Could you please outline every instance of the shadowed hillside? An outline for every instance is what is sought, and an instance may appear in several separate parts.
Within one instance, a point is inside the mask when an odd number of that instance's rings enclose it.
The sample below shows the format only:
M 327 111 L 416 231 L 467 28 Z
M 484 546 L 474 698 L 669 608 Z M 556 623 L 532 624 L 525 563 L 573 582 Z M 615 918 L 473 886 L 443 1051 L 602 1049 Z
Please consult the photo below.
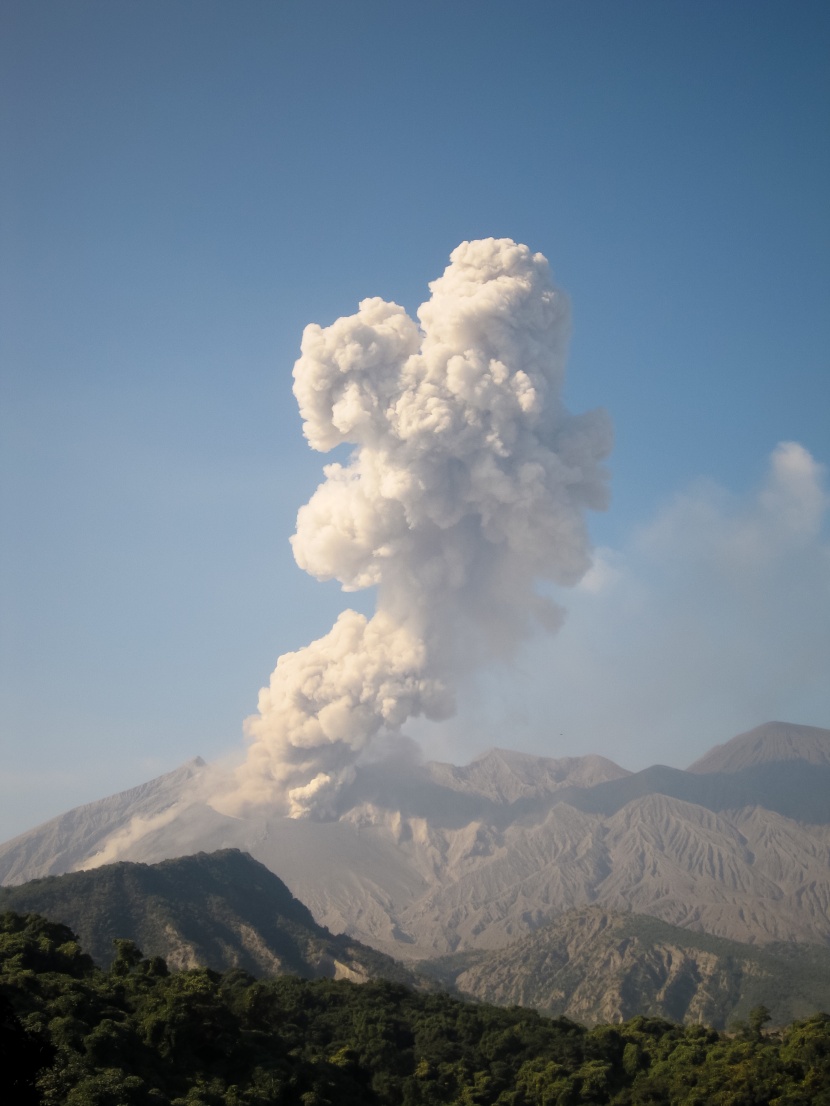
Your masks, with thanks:
M 316 923 L 307 908 L 293 896 L 279 878 L 248 855 L 235 849 L 203 854 L 153 864 L 119 863 L 88 871 L 37 880 L 17 887 L 0 889 L 0 910 L 40 914 L 72 928 L 98 964 L 109 965 L 114 956 L 114 939 L 128 939 L 139 945 L 148 955 L 161 956 L 174 968 L 206 966 L 218 971 L 238 967 L 259 976 L 289 973 L 308 978 L 348 978 L 358 981 L 377 976 L 413 984 L 415 977 L 392 959 L 344 936 L 334 936 Z

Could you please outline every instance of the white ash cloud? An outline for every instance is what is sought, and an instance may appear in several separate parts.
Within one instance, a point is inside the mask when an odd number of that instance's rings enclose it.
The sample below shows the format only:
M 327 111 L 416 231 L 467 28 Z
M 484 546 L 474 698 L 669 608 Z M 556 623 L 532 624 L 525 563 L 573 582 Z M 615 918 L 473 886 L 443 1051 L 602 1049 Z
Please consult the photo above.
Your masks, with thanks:
M 504 238 L 460 244 L 418 312 L 419 326 L 401 307 L 378 298 L 363 300 L 356 315 L 305 328 L 294 387 L 310 446 L 323 453 L 346 442 L 355 446 L 348 463 L 325 466 L 326 479 L 299 513 L 292 545 L 297 565 L 321 580 L 337 579 L 345 591 L 377 587 L 377 609 L 372 619 L 346 609 L 326 636 L 280 659 L 267 687 L 259 695 L 258 714 L 247 720 L 248 756 L 237 775 L 235 792 L 216 805 L 232 811 L 250 803 L 271 803 L 293 815 L 326 814 L 368 743 L 399 731 L 409 717 L 446 718 L 454 711 L 455 683 L 462 673 L 491 660 L 508 657 L 536 623 L 556 629 L 562 612 L 534 588 L 541 579 L 568 586 L 578 583 L 591 564 L 583 513 L 607 505 L 607 477 L 601 462 L 611 447 L 610 421 L 602 410 L 572 417 L 561 402 L 570 313 L 565 295 L 553 286 L 546 258 Z

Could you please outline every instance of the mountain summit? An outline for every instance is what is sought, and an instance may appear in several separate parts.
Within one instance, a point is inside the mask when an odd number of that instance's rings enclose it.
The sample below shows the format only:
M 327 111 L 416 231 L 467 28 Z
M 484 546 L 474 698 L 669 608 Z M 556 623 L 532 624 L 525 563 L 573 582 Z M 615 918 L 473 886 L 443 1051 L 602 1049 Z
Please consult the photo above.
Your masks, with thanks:
M 782 722 L 769 722 L 737 736 L 724 744 L 716 746 L 692 764 L 687 771 L 697 773 L 734 772 L 764 764 L 792 761 L 801 761 L 816 765 L 830 766 L 830 730 L 816 727 Z
M 91 858 L 127 826 L 136 824 L 142 819 L 147 825 L 159 821 L 186 794 L 192 791 L 197 780 L 207 769 L 206 761 L 197 756 L 173 771 L 125 791 L 75 808 L 32 829 L 0 846 L 0 884 L 14 884 L 87 866 Z

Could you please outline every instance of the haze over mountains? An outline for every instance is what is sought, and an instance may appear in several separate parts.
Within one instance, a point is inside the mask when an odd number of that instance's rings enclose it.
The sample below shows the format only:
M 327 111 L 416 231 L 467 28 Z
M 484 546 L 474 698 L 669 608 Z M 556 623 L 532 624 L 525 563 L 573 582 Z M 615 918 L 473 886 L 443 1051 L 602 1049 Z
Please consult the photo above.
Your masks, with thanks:
M 600 757 L 549 759 L 494 749 L 465 766 L 387 762 L 362 766 L 328 822 L 272 816 L 262 809 L 242 819 L 217 813 L 200 795 L 200 783 L 211 769 L 198 760 L 136 789 L 69 812 L 0 846 L 0 881 L 10 884 L 117 860 L 157 861 L 196 852 L 235 847 L 248 852 L 281 878 L 321 924 L 402 959 L 420 959 L 467 950 L 501 948 L 570 910 L 597 903 L 607 910 L 648 914 L 669 924 L 743 942 L 830 942 L 830 730 L 771 722 L 714 749 L 685 772 L 659 765 L 634 774 Z

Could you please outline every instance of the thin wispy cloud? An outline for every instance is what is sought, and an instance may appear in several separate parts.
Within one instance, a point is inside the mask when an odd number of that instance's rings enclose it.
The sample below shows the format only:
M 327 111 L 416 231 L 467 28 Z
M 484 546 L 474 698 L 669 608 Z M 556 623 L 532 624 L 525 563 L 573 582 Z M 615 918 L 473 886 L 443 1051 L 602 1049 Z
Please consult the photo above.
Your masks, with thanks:
M 830 544 L 827 537 L 828 497 L 826 470 L 799 443 L 782 442 L 773 450 L 761 485 L 743 497 L 712 481 L 701 481 L 674 498 L 621 549 L 599 549 L 593 567 L 570 597 L 567 622 L 556 640 L 534 639 L 512 672 L 494 673 L 488 688 L 479 688 L 452 736 L 473 752 L 463 730 L 493 743 L 535 748 L 550 755 L 599 752 L 635 769 L 657 761 L 683 767 L 716 742 L 774 717 L 821 726 L 830 713 Z M 433 754 L 439 749 L 423 728 L 419 733 Z

